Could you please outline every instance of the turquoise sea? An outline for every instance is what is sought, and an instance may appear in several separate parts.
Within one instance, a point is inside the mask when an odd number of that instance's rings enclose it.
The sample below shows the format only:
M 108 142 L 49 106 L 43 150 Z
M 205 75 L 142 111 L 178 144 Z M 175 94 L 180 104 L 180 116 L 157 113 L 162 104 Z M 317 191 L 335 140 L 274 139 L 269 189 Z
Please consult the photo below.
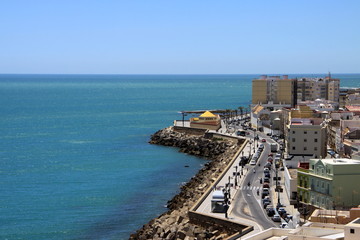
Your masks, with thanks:
M 163 205 L 177 193 L 181 184 L 189 179 L 199 170 L 206 160 L 178 153 L 176 149 L 148 144 L 149 136 L 156 131 L 172 124 L 174 119 L 182 119 L 178 111 L 185 110 L 214 109 L 234 109 L 240 106 L 248 106 L 251 98 L 251 80 L 260 75 L 8 75 L 2 74 L 0 81 L 0 239 L 127 239 L 129 235 L 151 219 L 166 211 Z M 332 74 L 342 80 L 341 86 L 352 87 L 360 87 L 360 74 Z M 301 74 L 296 76 L 317 76 Z

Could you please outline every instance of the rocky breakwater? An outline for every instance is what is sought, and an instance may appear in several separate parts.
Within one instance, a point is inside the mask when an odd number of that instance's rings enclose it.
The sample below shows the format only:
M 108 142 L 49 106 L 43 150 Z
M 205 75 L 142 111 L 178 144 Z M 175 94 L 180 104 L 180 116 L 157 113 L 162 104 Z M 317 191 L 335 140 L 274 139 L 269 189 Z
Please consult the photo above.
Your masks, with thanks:
M 202 169 L 181 188 L 179 193 L 168 202 L 168 211 L 160 216 L 152 220 L 136 232 L 130 236 L 130 239 L 223 239 L 233 234 L 231 230 L 216 226 L 202 226 L 191 223 L 188 216 L 188 211 L 204 193 L 208 187 L 212 184 L 226 167 L 231 160 L 241 144 L 231 141 L 219 139 L 207 139 L 202 136 L 196 136 L 177 132 L 171 127 L 161 130 L 152 135 L 149 143 L 180 148 L 180 151 L 186 153 L 209 159 L 210 161 L 206 163 Z

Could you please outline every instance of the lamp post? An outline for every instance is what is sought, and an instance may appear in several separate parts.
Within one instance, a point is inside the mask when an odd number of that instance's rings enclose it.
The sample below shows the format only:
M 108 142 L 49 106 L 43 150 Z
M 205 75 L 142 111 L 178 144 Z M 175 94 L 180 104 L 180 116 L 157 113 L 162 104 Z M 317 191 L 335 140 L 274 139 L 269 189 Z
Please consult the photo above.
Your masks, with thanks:
M 249 155 L 249 159 L 251 154 L 251 149 L 252 141 L 250 139 L 249 144 L 250 144 Z
M 278 171 L 279 165 L 275 163 L 276 173 L 276 190 L 278 194 L 278 201 L 277 206 L 281 207 L 279 206 L 281 206 L 280 197 L 280 192 L 278 186 Z

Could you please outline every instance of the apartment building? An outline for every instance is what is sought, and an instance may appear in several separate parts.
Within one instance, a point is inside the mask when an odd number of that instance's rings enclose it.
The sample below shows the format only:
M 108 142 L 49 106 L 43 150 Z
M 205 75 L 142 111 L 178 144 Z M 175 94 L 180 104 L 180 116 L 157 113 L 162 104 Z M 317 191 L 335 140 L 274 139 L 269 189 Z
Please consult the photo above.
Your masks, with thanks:
M 289 154 L 294 155 L 305 155 L 319 157 L 326 157 L 326 145 L 327 141 L 326 132 L 326 125 L 321 118 L 292 118 L 288 127 L 287 142 L 288 150 Z
M 306 186 L 309 192 L 310 204 L 317 207 L 326 209 L 343 208 L 349 208 L 360 204 L 360 160 L 344 159 L 310 159 L 309 164 L 309 168 L 307 172 L 303 171 L 301 172 L 302 176 L 307 175 L 308 179 L 307 186 Z M 299 182 L 298 188 L 305 188 L 304 182 L 302 186 Z
M 290 107 L 294 107 L 296 104 L 296 79 L 289 79 L 287 75 L 282 76 L 284 77 L 276 76 L 270 76 L 264 75 L 257 79 L 253 79 L 252 84 L 252 104 L 254 105 L 259 104 L 264 105 L 271 104 Z
M 297 100 L 298 102 L 303 101 L 313 101 L 317 99 L 321 99 L 328 100 L 339 103 L 340 80 L 331 78 L 331 76 L 328 76 L 324 78 L 298 78 L 297 81 L 297 90 L 296 88 Z

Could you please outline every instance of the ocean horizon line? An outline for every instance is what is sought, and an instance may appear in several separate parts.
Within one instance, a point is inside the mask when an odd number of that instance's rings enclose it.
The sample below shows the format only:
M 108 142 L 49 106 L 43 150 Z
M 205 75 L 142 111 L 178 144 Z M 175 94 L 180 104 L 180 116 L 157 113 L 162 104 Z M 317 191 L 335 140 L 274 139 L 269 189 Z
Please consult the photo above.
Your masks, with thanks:
M 104 76 L 108 75 L 109 76 L 158 76 L 156 75 L 165 76 L 192 76 L 196 75 L 201 76 L 209 76 L 214 75 L 212 76 L 227 75 L 282 75 L 327 75 L 330 73 L 0 73 L 0 75 L 48 75 L 46 76 L 53 75 L 77 75 L 75 76 L 83 75 L 87 75 Z M 358 73 L 331 73 L 331 75 L 347 75 L 360 74 L 360 72 Z

